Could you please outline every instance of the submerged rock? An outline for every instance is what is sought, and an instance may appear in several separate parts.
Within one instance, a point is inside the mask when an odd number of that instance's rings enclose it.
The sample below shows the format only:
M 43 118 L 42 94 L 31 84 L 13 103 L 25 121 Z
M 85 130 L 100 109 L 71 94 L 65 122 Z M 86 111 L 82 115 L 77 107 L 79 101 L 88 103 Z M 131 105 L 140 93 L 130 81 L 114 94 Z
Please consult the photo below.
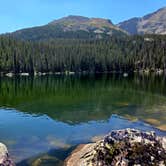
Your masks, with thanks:
M 125 130 L 121 130 L 113 131 L 101 140 L 95 143 L 84 145 L 78 146 L 74 152 L 66 159 L 65 164 L 67 166 L 132 166 L 136 165 L 147 166 L 165 166 L 166 164 L 166 137 L 162 137 L 156 136 L 157 135 L 153 132 L 142 132 L 138 130 L 132 129 L 127 129 Z
M 4 144 L 0 143 L 0 166 L 14 166 L 15 165 L 9 156 L 9 154 L 7 148 Z
M 33 161 L 28 161 L 30 162 L 26 165 L 37 166 L 47 166 L 58 165 L 58 166 L 62 165 L 62 161 L 58 160 L 56 157 L 50 156 L 46 154 L 45 154 L 41 156 L 36 158 L 37 159 L 31 160 Z

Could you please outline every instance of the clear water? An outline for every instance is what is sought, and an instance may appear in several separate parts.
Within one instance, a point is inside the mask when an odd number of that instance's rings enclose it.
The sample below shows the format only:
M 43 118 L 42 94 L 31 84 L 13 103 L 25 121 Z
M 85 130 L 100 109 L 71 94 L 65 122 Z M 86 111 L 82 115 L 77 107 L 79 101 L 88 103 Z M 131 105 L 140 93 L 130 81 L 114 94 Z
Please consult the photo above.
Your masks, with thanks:
M 96 136 L 101 136 L 115 129 L 131 128 L 135 128 L 143 130 L 155 130 L 160 135 L 166 135 L 166 89 L 165 85 L 166 81 L 164 77 L 142 76 L 135 76 L 124 78 L 119 75 L 109 75 L 101 76 L 98 75 L 94 76 L 68 76 L 64 77 L 60 76 L 38 77 L 32 78 L 25 77 L 19 78 L 0 78 L 0 141 L 5 143 L 8 147 L 11 155 L 15 162 L 19 165 L 62 165 L 64 160 L 75 146 L 81 143 L 85 143 L 93 141 Z

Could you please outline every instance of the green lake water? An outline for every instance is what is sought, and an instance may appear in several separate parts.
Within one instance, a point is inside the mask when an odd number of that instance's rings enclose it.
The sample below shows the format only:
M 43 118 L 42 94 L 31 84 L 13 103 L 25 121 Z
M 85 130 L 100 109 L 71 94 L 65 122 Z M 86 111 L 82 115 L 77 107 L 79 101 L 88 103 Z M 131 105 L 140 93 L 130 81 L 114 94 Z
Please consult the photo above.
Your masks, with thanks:
M 0 78 L 0 141 L 6 144 L 13 159 L 19 166 L 28 165 L 53 165 L 55 166 L 62 165 L 64 160 L 75 146 L 81 143 L 85 143 L 92 142 L 98 136 L 104 135 L 115 129 L 132 128 L 136 128 L 142 130 L 155 130 L 158 135 L 166 135 L 166 78 L 163 76 L 158 77 L 152 76 L 132 76 L 125 78 L 120 75 L 92 75 L 90 76 L 52 76 L 36 77 L 32 78 L 28 77 L 14 78 Z

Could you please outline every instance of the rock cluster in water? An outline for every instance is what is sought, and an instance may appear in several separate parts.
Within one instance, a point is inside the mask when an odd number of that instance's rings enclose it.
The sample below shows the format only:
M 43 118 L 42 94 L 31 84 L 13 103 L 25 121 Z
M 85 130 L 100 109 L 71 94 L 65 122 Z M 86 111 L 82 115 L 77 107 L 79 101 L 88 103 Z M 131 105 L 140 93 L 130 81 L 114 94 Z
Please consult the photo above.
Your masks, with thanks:
M 7 148 L 4 144 L 0 143 L 0 166 L 14 166 L 15 165 L 9 156 L 9 154 Z
M 162 137 L 156 136 L 157 135 L 153 132 L 142 132 L 138 130 L 132 129 L 127 129 L 123 130 L 113 131 L 103 139 L 95 143 L 84 145 L 78 146 L 74 152 L 69 156 L 65 163 L 66 166 L 165 166 L 166 164 L 166 137 Z

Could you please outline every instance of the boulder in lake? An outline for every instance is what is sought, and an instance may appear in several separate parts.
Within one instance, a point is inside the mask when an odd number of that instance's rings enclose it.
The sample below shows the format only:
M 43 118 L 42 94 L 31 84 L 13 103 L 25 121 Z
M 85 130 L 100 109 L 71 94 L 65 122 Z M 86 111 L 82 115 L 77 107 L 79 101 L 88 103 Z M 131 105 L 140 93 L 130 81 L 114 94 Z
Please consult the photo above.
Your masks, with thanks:
M 14 166 L 15 165 L 9 156 L 9 154 L 7 148 L 4 144 L 0 143 L 0 166 Z
M 134 166 L 143 165 L 154 166 L 152 165 L 159 166 L 165 166 L 166 164 L 166 137 L 162 137 L 156 136 L 157 135 L 153 132 L 143 132 L 138 130 L 132 129 L 124 129 L 126 130 L 121 130 L 113 131 L 101 140 L 95 143 L 83 145 L 78 146 L 74 152 L 66 159 L 65 164 L 67 166 Z

